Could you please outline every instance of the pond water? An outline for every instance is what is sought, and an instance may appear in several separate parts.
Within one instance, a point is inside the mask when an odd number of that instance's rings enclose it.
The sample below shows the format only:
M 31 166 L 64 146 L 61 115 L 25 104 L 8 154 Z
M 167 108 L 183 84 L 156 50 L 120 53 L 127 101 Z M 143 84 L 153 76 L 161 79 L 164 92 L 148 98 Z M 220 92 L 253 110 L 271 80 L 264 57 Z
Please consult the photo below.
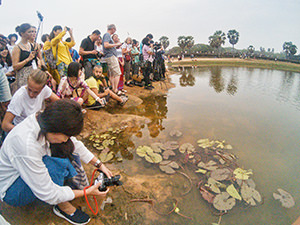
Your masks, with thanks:
M 221 224 L 281 224 L 290 224 L 300 215 L 299 194 L 300 181 L 299 177 L 300 171 L 299 161 L 300 153 L 300 73 L 261 69 L 221 67 L 213 67 L 209 68 L 195 68 L 183 69 L 170 77 L 177 87 L 170 90 L 167 96 L 155 96 L 144 99 L 143 105 L 128 112 L 148 117 L 150 122 L 139 130 L 131 139 L 132 147 L 136 148 L 140 145 L 149 145 L 154 142 L 172 140 L 168 133 L 173 130 L 180 130 L 183 134 L 178 140 L 179 144 L 189 142 L 196 146 L 197 140 L 201 138 L 224 140 L 233 146 L 232 152 L 238 157 L 238 164 L 243 168 L 253 170 L 253 178 L 256 183 L 256 189 L 263 195 L 264 202 L 261 206 L 245 208 L 241 206 L 237 206 L 227 214 L 223 216 Z M 192 217 L 194 221 L 189 221 L 174 214 L 160 224 L 209 224 L 218 222 L 218 217 L 214 216 L 208 203 L 202 199 L 199 191 L 194 184 L 192 191 L 188 195 L 181 197 L 179 207 L 182 213 Z M 124 160 L 119 167 L 126 168 L 129 175 L 141 174 L 150 174 L 159 173 L 158 169 L 153 166 L 145 167 L 138 156 L 133 152 L 133 160 Z M 289 209 L 283 208 L 279 202 L 274 200 L 272 195 L 279 187 L 292 194 L 296 203 L 294 207 Z M 183 182 L 175 175 L 171 175 L 175 182 Z M 130 168 L 139 167 L 138 171 L 130 172 Z M 175 196 L 180 194 L 173 192 Z M 160 87 L 164 88 L 163 82 Z

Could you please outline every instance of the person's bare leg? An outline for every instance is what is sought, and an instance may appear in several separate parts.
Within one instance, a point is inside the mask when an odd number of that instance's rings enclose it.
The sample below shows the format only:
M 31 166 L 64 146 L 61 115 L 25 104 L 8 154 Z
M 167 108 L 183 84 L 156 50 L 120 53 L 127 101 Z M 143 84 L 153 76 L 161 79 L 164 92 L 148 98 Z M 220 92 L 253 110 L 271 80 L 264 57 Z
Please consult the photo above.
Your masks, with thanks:
M 76 208 L 69 202 L 62 202 L 64 203 L 59 203 L 58 206 L 60 210 L 61 208 L 61 210 L 69 215 L 73 214 L 76 210 Z
M 119 102 L 120 102 L 124 101 L 120 98 L 122 97 L 120 97 L 110 90 L 109 89 L 109 93 L 111 97 Z

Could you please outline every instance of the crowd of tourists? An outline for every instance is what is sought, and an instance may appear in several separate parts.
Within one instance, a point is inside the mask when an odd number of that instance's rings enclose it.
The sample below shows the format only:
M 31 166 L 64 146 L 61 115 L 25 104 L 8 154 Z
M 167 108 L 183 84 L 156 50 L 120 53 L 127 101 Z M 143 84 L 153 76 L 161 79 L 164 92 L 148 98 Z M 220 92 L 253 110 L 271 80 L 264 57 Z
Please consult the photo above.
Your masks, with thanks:
M 67 27 L 54 26 L 50 34 L 43 34 L 41 38 L 43 43 L 37 43 L 37 32 L 36 28 L 27 23 L 15 27 L 18 34 L 11 34 L 7 36 L 0 34 L 0 93 L 1 119 L 0 180 L 0 199 L 11 206 L 21 206 L 26 205 L 38 199 L 52 205 L 54 213 L 73 224 L 86 224 L 91 220 L 87 214 L 73 206 L 70 201 L 75 198 L 81 197 L 85 194 L 105 197 L 108 191 L 102 192 L 98 190 L 100 184 L 92 185 L 83 192 L 83 188 L 90 185 L 80 161 L 93 165 L 105 174 L 109 178 L 113 176 L 110 170 L 79 141 L 74 137 L 80 133 L 83 128 L 83 115 L 87 108 L 94 109 L 104 108 L 109 100 L 114 99 L 121 107 L 128 101 L 126 87 L 136 85 L 149 90 L 154 89 L 152 82 L 165 79 L 164 49 L 159 42 L 153 43 L 153 34 L 148 34 L 140 43 L 128 36 L 122 44 L 116 32 L 115 24 L 108 25 L 106 33 L 101 37 L 101 31 L 95 30 L 82 41 L 78 51 L 74 50 L 75 42 L 73 30 Z

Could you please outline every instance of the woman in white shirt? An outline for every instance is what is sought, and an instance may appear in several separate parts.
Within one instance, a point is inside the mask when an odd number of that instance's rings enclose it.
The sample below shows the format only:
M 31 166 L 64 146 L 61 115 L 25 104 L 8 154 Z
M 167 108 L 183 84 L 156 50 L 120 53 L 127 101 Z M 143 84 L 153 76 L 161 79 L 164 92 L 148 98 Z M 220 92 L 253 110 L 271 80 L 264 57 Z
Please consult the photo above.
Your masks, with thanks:
M 73 190 L 67 186 L 63 186 L 65 179 L 74 176 L 76 172 L 70 159 L 78 157 L 84 162 L 91 164 L 98 168 L 110 178 L 112 175 L 111 171 L 103 164 L 80 142 L 74 136 L 79 134 L 83 127 L 83 115 L 79 104 L 71 100 L 63 99 L 50 104 L 43 112 L 32 115 L 28 117 L 11 131 L 6 138 L 0 150 L 0 194 L 1 200 L 11 205 L 16 206 L 26 205 L 32 202 L 37 198 L 49 204 L 54 205 L 53 211 L 56 215 L 61 217 L 74 224 L 87 224 L 90 220 L 88 215 L 75 207 L 69 202 L 75 198 L 84 196 L 84 190 Z M 105 196 L 109 190 L 101 193 L 98 189 L 101 182 L 86 189 L 86 195 L 101 196 Z M 56 149 L 55 156 L 60 154 L 60 157 L 53 157 L 53 149 Z

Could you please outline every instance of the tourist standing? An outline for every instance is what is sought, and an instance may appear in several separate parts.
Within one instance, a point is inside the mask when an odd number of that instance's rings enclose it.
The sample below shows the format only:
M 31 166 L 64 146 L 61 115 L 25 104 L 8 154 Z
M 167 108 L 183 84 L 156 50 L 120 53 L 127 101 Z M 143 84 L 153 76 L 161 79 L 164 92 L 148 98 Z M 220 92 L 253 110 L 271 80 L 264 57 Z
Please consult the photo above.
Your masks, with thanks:
M 16 27 L 16 32 L 18 32 L 21 37 L 21 40 L 18 45 L 15 46 L 12 52 L 12 59 L 13 67 L 16 72 L 16 85 L 14 89 L 18 89 L 22 86 L 27 84 L 27 80 L 28 76 L 32 73 L 33 69 L 32 64 L 33 59 L 36 57 L 36 53 L 33 48 L 29 41 L 31 39 L 32 35 L 32 27 L 29 23 L 25 23 L 21 25 Z M 13 90 L 13 92 L 15 91 L 17 90 Z
M 110 24 L 107 28 L 107 33 L 104 34 L 103 39 L 103 48 L 104 56 L 108 66 L 108 69 L 110 82 L 112 86 L 112 90 L 116 93 L 118 92 L 118 86 L 121 73 L 118 60 L 117 58 L 116 47 L 120 46 L 123 44 L 119 42 L 118 43 L 114 43 L 111 36 L 112 35 L 116 32 L 116 27 L 114 24 Z
M 18 38 L 17 34 L 9 34 L 8 37 L 8 42 L 7 46 L 10 53 L 11 55 L 12 53 L 12 51 L 16 44 L 16 42 L 18 39 Z
M 100 61 L 98 60 L 97 56 L 99 53 L 96 49 L 95 42 L 99 40 L 100 38 L 100 34 L 101 34 L 99 30 L 94 30 L 96 31 L 93 31 L 91 35 L 90 35 L 86 38 L 82 40 L 79 51 L 79 55 L 82 56 L 83 60 L 83 64 L 84 66 L 86 79 L 92 76 L 93 74 L 93 67 L 96 65 L 100 65 Z
M 132 86 L 131 81 L 131 76 L 130 72 L 131 68 L 131 56 L 132 44 L 132 40 L 129 36 L 125 41 L 123 45 L 122 46 L 122 52 L 124 60 L 124 69 L 125 81 L 125 85 L 130 86 Z

